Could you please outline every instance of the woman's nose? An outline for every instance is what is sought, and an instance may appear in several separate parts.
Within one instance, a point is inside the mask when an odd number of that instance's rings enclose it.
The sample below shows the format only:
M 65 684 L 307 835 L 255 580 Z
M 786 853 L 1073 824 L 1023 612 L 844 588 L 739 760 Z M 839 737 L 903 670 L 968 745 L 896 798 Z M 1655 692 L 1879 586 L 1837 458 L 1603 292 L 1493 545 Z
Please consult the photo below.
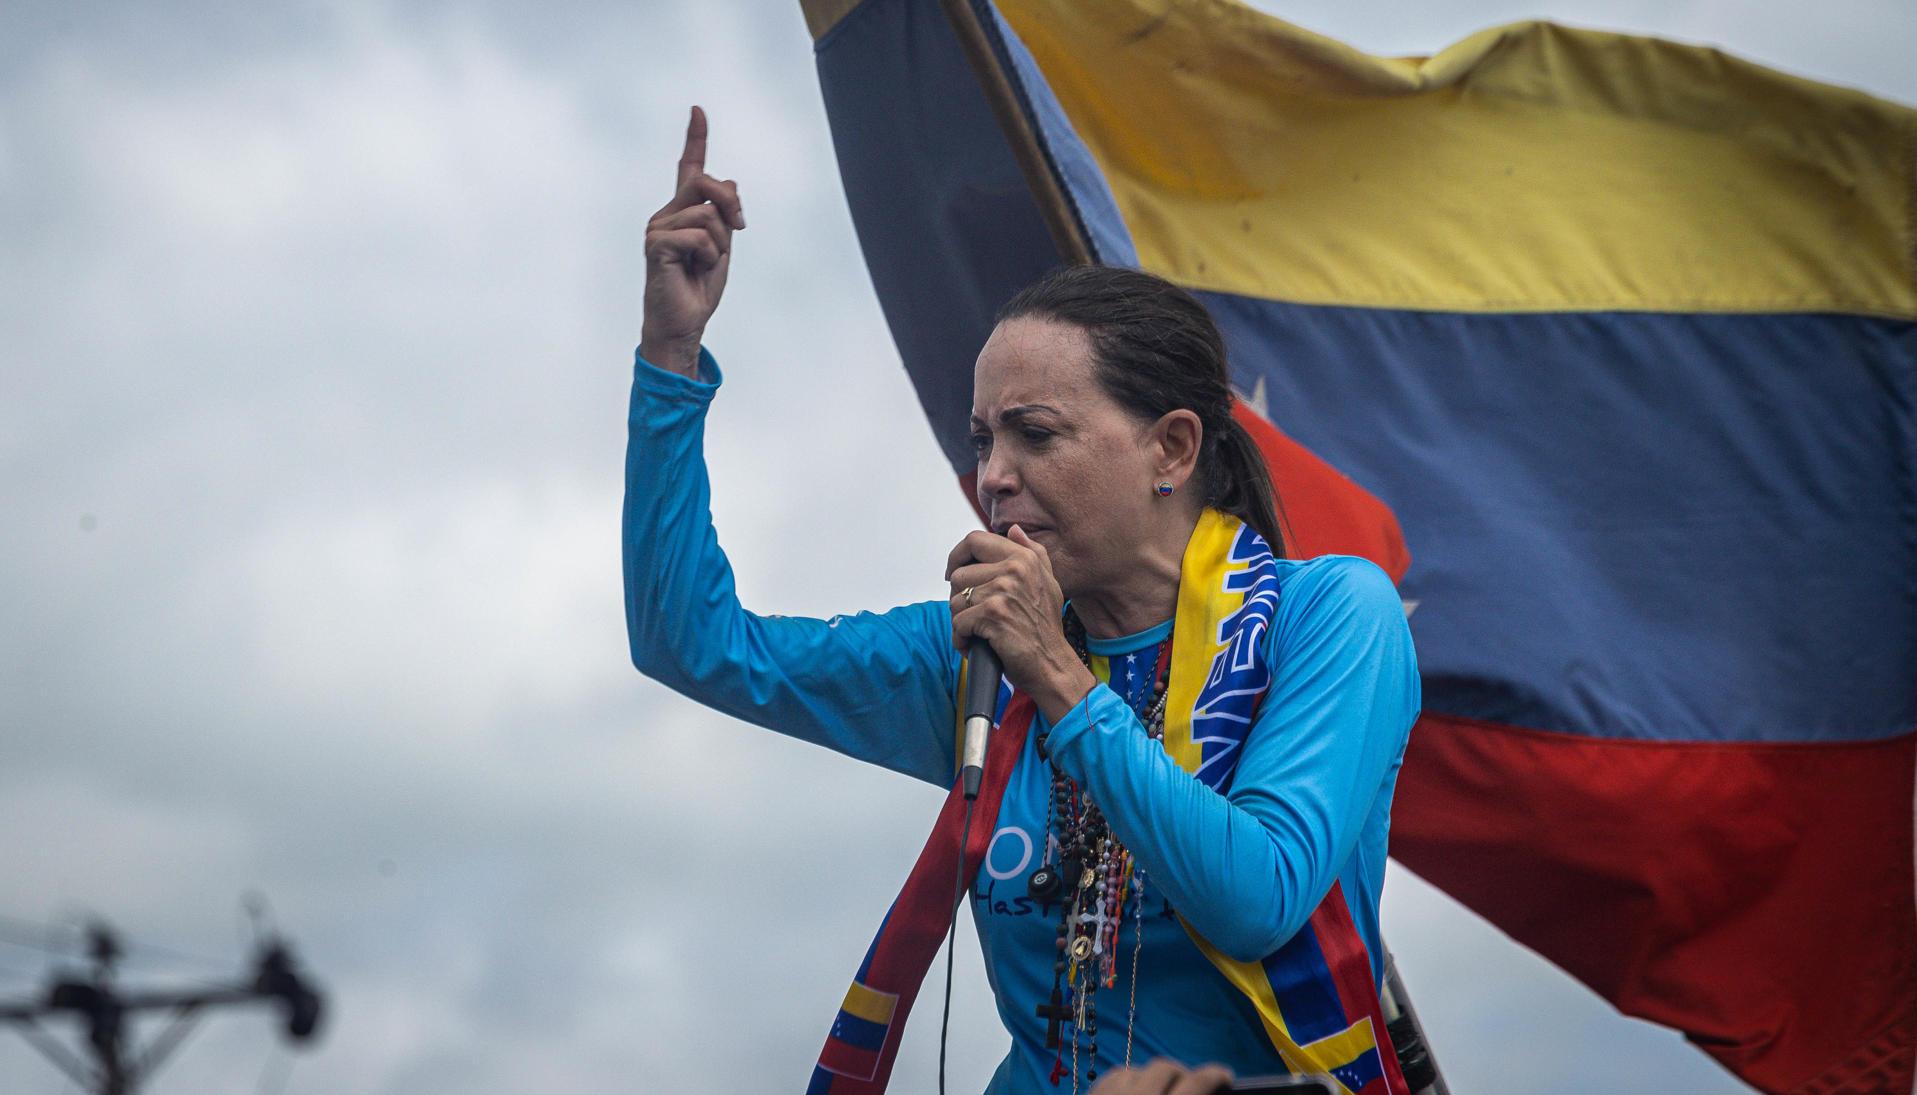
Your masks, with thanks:
M 994 446 L 986 455 L 979 466 L 978 487 L 980 494 L 987 497 L 1005 497 L 1017 492 L 1018 483 L 1014 461 L 1005 456 L 1003 446 Z

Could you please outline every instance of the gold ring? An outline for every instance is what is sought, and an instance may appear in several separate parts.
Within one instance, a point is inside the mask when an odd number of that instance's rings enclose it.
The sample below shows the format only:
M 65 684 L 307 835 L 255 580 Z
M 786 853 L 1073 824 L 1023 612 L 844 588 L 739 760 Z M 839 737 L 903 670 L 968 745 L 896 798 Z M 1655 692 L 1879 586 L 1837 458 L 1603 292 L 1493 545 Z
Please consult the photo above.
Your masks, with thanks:
M 969 606 L 972 604 L 973 587 L 967 587 L 961 594 L 966 605 Z

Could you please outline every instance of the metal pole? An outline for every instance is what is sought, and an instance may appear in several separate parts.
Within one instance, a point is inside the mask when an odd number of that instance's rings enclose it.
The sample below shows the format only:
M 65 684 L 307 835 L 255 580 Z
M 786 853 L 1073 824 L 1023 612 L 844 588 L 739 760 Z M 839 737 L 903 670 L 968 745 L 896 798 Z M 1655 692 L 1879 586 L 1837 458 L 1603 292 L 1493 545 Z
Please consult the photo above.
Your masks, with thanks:
M 1067 198 L 1043 153 L 1009 77 L 1000 67 L 990 34 L 980 20 L 971 0 L 940 0 L 965 55 L 1027 181 L 1033 197 L 1063 260 L 1072 265 L 1090 265 L 1095 261 Z
M 1411 1001 L 1395 963 L 1395 959 L 1387 948 L 1386 955 L 1384 990 L 1382 1002 L 1388 1027 L 1393 1031 L 1394 1049 L 1399 1051 L 1401 1065 L 1407 1060 L 1404 1051 L 1408 1046 L 1399 1046 L 1397 1032 L 1408 1032 L 1407 1043 L 1415 1043 L 1414 1052 L 1420 1053 L 1430 1075 L 1428 1081 L 1413 1090 L 1413 1095 L 1449 1095 L 1448 1087 L 1439 1069 L 1429 1041 Z

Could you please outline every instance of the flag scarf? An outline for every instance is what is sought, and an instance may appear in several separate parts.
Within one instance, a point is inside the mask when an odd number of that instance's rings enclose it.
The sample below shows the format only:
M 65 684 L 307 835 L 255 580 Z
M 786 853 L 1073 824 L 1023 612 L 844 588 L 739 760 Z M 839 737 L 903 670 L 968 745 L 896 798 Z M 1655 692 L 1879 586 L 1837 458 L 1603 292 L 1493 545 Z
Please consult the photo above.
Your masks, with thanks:
M 1221 794 L 1228 790 L 1242 745 L 1271 678 L 1266 653 L 1270 622 L 1279 600 L 1274 556 L 1261 536 L 1236 517 L 1208 509 L 1201 517 L 1183 556 L 1174 628 L 1163 745 L 1180 767 Z M 1302 929 L 1262 962 L 1237 961 L 1215 950 L 1186 922 L 1185 931 L 1228 980 L 1247 995 L 1280 1058 L 1296 1071 L 1330 1073 L 1348 1095 L 1403 1095 L 1406 1089 L 1386 1033 L 1369 957 L 1336 882 Z M 906 1019 L 921 983 L 951 924 L 965 801 L 955 783 L 919 859 L 883 921 L 840 1007 L 813 1073 L 807 1095 L 875 1095 L 885 1089 Z M 1036 710 L 1028 696 L 1012 691 L 988 746 L 988 759 L 964 855 L 968 868 L 982 863 L 1010 772 L 1019 759 Z
M 1481 32 L 1429 58 L 1376 58 L 1233 3 L 1154 0 L 804 0 L 843 181 L 878 296 L 932 428 L 963 478 L 971 363 L 999 302 L 1069 255 L 1155 272 L 1200 294 L 1224 331 L 1244 419 L 1260 432 L 1301 556 L 1331 550 L 1367 555 L 1400 580 L 1419 653 L 1425 705 L 1399 778 L 1392 855 L 1629 1013 L 1674 1027 L 1759 1090 L 1803 1095 L 1911 1089 L 1917 1026 L 1917 901 L 1913 900 L 1913 783 L 1917 760 L 1917 112 L 1859 93 L 1795 78 L 1704 48 L 1529 22 Z M 960 14 L 990 42 L 986 64 L 967 62 Z M 988 89 L 1010 87 L 1011 119 Z

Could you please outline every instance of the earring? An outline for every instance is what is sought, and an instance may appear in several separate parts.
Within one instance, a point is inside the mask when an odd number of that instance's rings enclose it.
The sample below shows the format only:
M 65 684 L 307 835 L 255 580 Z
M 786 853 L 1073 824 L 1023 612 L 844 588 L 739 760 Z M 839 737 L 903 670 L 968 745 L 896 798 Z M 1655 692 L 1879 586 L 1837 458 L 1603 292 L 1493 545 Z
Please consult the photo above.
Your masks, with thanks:
M 1156 485 L 1156 493 L 1161 497 L 1168 497 L 1172 495 L 1175 489 L 1174 485 L 1169 481 L 1159 481 Z

